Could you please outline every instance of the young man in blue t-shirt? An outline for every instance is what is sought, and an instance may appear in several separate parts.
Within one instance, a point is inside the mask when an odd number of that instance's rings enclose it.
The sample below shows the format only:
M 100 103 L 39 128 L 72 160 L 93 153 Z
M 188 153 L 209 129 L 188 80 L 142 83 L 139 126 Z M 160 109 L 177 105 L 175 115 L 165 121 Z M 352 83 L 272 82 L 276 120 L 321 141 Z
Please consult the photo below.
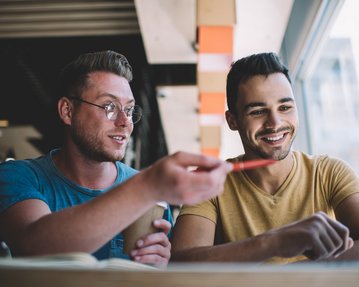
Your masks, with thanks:
M 23 256 L 65 252 L 90 252 L 100 259 L 112 257 L 124 257 L 122 230 L 148 210 L 158 201 L 165 201 L 171 204 L 195 203 L 217 195 L 222 189 L 226 174 L 232 169 L 232 165 L 219 160 L 199 155 L 180 153 L 164 158 L 140 173 L 120 162 L 124 156 L 126 147 L 135 124 L 141 119 L 142 109 L 136 105 L 129 83 L 132 78 L 132 69 L 124 56 L 112 51 L 83 54 L 64 68 L 60 77 L 58 109 L 59 115 L 65 126 L 65 139 L 62 148 L 53 150 L 47 155 L 35 159 L 19 161 L 11 161 L 0 164 L 0 241 L 5 241 L 14 256 Z M 170 245 L 167 235 L 171 228 L 171 216 L 168 208 L 163 219 L 155 220 L 153 225 L 161 231 L 139 238 L 136 247 L 127 255 L 137 262 L 162 266 L 167 264 L 170 257 Z M 198 166 L 203 172 L 192 173 L 186 170 L 190 166 Z

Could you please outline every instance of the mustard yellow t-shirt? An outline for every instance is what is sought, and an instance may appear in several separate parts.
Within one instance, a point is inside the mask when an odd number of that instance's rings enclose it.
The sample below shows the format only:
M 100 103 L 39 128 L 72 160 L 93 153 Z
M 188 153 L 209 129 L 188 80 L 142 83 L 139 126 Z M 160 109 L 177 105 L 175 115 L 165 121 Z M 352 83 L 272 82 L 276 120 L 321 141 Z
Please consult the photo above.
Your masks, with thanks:
M 257 187 L 243 171 L 229 174 L 226 180 L 223 193 L 217 197 L 195 206 L 183 206 L 179 216 L 187 214 L 202 216 L 216 223 L 215 245 L 239 240 L 251 237 L 307 217 L 319 211 L 323 211 L 331 217 L 335 218 L 334 210 L 344 199 L 353 194 L 359 192 L 359 179 L 353 170 L 343 161 L 325 156 L 310 156 L 303 153 L 293 151 L 294 165 L 289 175 L 277 192 L 273 195 L 268 194 Z M 306 259 L 302 256 L 292 258 L 273 258 L 267 262 L 286 263 Z M 239 157 L 230 161 L 238 161 Z

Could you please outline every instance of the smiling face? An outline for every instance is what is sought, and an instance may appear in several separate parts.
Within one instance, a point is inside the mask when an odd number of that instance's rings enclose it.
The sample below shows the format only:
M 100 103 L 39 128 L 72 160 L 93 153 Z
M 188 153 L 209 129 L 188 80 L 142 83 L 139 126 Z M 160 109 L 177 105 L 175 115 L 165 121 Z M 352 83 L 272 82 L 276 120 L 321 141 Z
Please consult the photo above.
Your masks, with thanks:
M 284 74 L 280 73 L 273 73 L 266 77 L 261 75 L 255 76 L 239 86 L 238 93 L 238 99 L 236 105 L 236 115 L 228 111 L 226 113 L 227 122 L 232 130 L 238 130 L 241 137 L 245 152 L 248 157 L 252 157 L 271 158 L 277 160 L 282 160 L 289 154 L 298 126 L 298 118 L 296 106 L 291 86 Z
M 72 101 L 73 108 L 70 126 L 71 139 L 80 152 L 88 158 L 99 162 L 121 160 L 124 156 L 127 144 L 133 129 L 133 124 L 122 111 L 114 122 L 110 120 L 106 117 L 105 110 L 100 108 L 83 102 Z M 128 81 L 123 77 L 107 72 L 94 72 L 88 75 L 87 84 L 81 95 L 81 99 L 101 106 L 105 106 L 112 102 L 123 107 L 130 107 L 134 105 L 134 98 Z

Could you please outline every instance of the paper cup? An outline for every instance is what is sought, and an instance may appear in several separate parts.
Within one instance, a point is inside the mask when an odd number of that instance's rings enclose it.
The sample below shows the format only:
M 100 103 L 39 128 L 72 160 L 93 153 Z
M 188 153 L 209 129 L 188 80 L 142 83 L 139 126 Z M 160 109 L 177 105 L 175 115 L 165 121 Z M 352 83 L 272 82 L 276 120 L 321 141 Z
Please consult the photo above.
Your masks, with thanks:
M 159 232 L 153 225 L 153 221 L 157 219 L 161 219 L 168 204 L 164 202 L 159 202 L 144 214 L 138 219 L 126 228 L 122 233 L 124 237 L 124 254 L 129 254 L 130 251 L 134 249 L 136 244 L 137 240 L 144 236 L 149 234 Z

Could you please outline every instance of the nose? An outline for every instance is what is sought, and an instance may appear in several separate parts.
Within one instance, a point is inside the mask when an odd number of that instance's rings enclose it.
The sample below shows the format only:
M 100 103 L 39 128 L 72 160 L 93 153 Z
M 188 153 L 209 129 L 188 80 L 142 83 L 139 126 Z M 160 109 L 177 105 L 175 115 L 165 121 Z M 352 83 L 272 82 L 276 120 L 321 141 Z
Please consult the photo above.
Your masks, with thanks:
M 115 121 L 114 122 L 116 126 L 120 126 L 124 127 L 127 126 L 132 125 L 132 121 L 130 117 L 128 117 L 124 111 L 119 111 L 118 115 L 117 116 Z
M 281 122 L 281 116 L 277 113 L 272 111 L 268 113 L 268 117 L 266 118 L 265 127 L 268 128 L 275 128 L 279 126 L 280 126 Z

